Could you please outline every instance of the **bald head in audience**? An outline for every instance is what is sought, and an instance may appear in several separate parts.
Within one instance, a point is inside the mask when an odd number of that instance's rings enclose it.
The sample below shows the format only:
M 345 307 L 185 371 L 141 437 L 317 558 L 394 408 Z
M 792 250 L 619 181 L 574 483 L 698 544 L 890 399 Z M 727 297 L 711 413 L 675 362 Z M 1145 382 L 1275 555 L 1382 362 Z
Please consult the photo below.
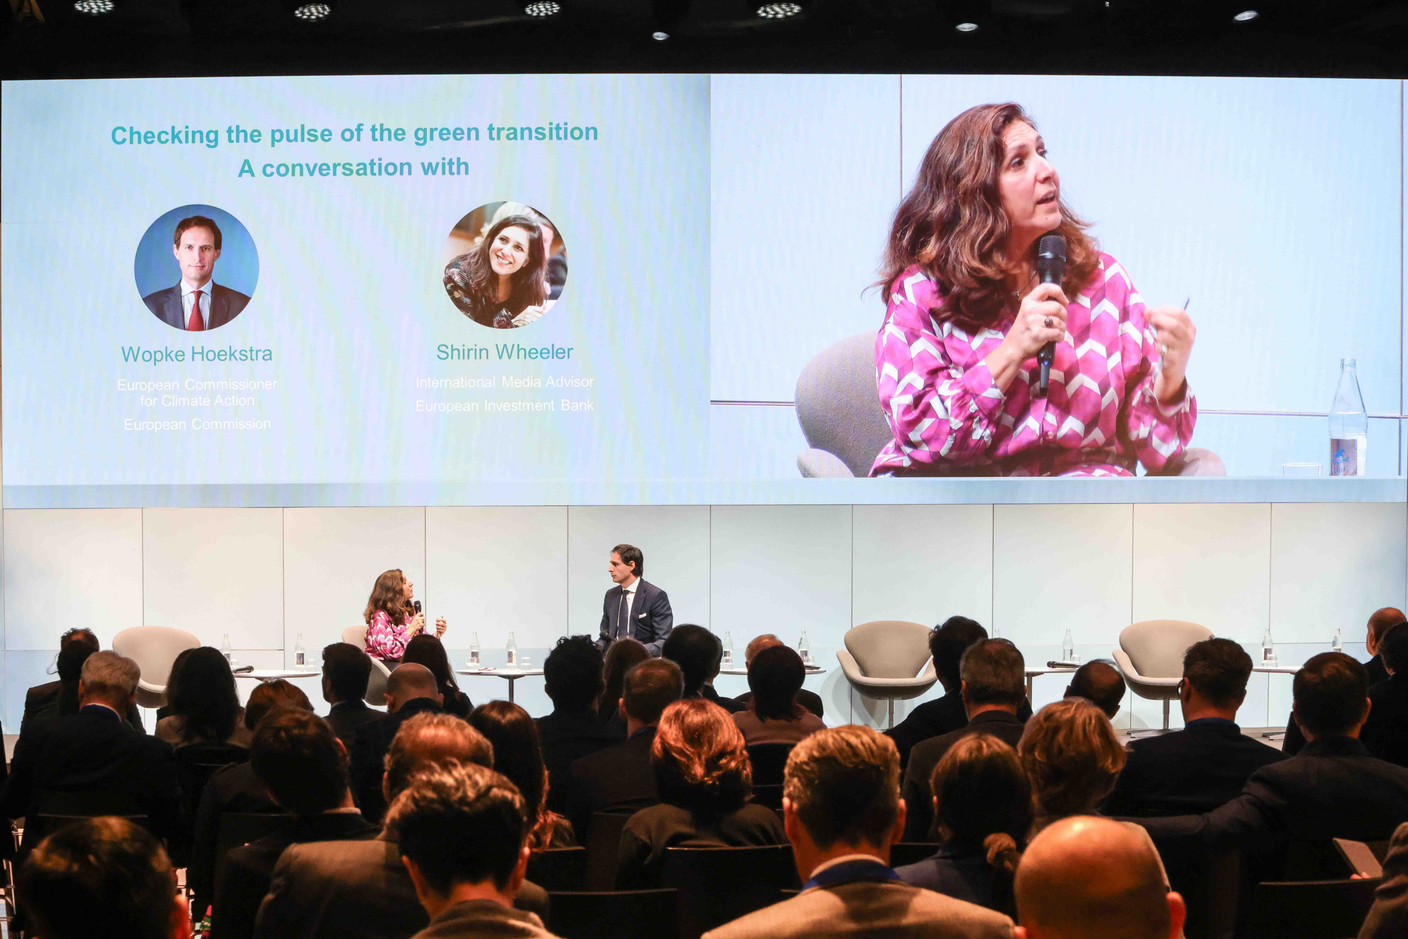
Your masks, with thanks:
M 1100 660 L 1093 660 L 1082 665 L 1075 673 L 1064 694 L 1064 698 L 1079 697 L 1089 700 L 1102 710 L 1112 720 L 1120 709 L 1120 704 L 1126 692 L 1126 685 L 1119 671 L 1107 662 Z
M 1014 931 L 1014 939 L 1170 939 L 1181 934 L 1185 913 L 1182 897 L 1167 890 L 1159 860 L 1150 841 L 1125 824 L 1090 816 L 1074 816 L 1049 825 L 1030 843 L 1018 867 L 1014 885 L 1020 925 Z
M 1371 656 L 1379 654 L 1379 646 L 1387 632 L 1394 627 L 1408 620 L 1403 611 L 1396 608 L 1386 607 L 1375 611 L 1369 618 L 1366 629 L 1366 649 Z
M 386 695 L 389 712 L 395 714 L 406 702 L 419 698 L 426 698 L 442 704 L 442 698 L 434 674 L 422 664 L 406 663 L 399 666 L 392 671 L 387 680 Z
M 748 643 L 745 649 L 745 668 L 759 652 L 767 648 L 784 644 L 775 634 L 763 634 L 756 637 Z
M 451 715 L 426 713 L 413 716 L 403 724 L 392 741 L 385 758 L 382 792 L 389 805 L 407 787 L 412 777 L 420 770 L 434 765 L 474 764 L 493 769 L 493 749 L 488 740 L 467 722 Z

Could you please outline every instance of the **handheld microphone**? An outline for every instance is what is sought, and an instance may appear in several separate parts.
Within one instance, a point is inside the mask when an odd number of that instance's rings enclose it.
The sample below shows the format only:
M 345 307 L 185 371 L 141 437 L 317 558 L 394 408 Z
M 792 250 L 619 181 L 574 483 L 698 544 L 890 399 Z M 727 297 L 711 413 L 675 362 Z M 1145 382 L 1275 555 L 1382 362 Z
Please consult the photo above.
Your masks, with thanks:
M 413 600 L 412 604 L 413 610 L 416 614 L 420 614 L 422 611 L 422 603 L 418 600 Z
M 1036 268 L 1040 284 L 1054 283 L 1059 285 L 1064 277 L 1066 262 L 1066 242 L 1063 236 L 1056 234 L 1049 234 L 1039 238 L 1036 261 Z M 1043 396 L 1047 393 L 1050 371 L 1054 361 L 1055 341 L 1046 343 L 1038 352 L 1037 358 L 1040 368 L 1039 391 Z

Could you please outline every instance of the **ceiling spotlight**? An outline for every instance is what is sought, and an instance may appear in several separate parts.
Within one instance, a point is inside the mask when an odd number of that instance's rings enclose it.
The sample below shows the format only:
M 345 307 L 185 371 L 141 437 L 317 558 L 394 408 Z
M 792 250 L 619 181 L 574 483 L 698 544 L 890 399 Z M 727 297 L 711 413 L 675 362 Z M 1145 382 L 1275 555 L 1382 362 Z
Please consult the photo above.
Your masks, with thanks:
M 790 18 L 800 14 L 805 10 L 801 3 L 794 2 L 768 2 L 757 4 L 756 13 L 759 18 L 777 20 Z
M 549 17 L 558 14 L 562 9 L 561 4 L 553 0 L 532 0 L 524 3 L 524 13 L 529 16 L 538 17 Z
M 652 33 L 652 37 L 654 40 L 663 42 L 669 39 L 671 35 L 667 32 L 662 30 L 657 30 Z
M 75 0 L 73 7 L 76 12 L 87 15 L 96 16 L 112 13 L 115 8 L 115 0 Z
M 1237 22 L 1249 22 L 1258 18 L 1260 13 L 1256 10 L 1247 9 L 1234 15 L 1233 19 Z
M 327 3 L 314 2 L 298 5 L 293 11 L 293 17 L 305 22 L 316 22 L 327 19 L 331 15 L 332 7 Z
M 956 30 L 962 33 L 971 33 L 977 31 L 979 27 L 978 23 L 968 21 L 958 23 L 955 27 Z

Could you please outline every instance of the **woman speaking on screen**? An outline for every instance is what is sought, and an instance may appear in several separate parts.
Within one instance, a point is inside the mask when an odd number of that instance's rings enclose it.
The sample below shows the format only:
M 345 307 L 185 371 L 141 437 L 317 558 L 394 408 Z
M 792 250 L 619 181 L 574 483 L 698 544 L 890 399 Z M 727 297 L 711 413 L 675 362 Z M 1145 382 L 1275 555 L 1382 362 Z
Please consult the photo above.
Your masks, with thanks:
M 893 437 L 878 454 L 870 475 L 1133 476 L 1136 460 L 1155 473 L 1190 443 L 1197 409 L 1184 377 L 1196 330 L 1185 311 L 1175 308 L 1146 309 L 1124 268 L 1085 234 L 1086 225 L 1061 201 L 1060 178 L 1033 123 L 1017 104 L 975 106 L 952 120 L 929 145 L 914 185 L 897 211 L 886 252 L 883 286 L 888 296 L 887 314 L 876 345 L 878 392 Z M 1037 241 L 1048 232 L 1065 237 L 1067 263 L 1061 283 L 1039 283 L 1036 264 Z M 1056 345 L 1048 390 L 1041 394 L 1036 355 L 1047 342 Z
M 547 260 L 542 228 L 532 219 L 519 215 L 508 215 L 493 224 L 480 243 L 471 251 L 453 259 L 444 270 L 444 286 L 451 299 L 464 314 L 481 325 L 496 328 L 512 328 L 525 325 L 541 317 L 548 297 Z

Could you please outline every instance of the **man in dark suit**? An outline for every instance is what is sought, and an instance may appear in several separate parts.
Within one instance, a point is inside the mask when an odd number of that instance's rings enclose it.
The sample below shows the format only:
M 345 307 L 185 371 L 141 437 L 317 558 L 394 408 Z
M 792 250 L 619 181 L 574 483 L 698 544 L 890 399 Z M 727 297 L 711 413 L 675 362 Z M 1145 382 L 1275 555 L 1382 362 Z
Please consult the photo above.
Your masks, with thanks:
M 673 630 L 662 648 L 662 657 L 675 662 L 682 671 L 684 685 L 683 698 L 702 697 L 732 713 L 747 709 L 732 699 L 719 695 L 711 683 L 720 671 L 722 655 L 722 643 L 711 631 L 695 624 L 682 624 Z
M 1008 916 L 900 881 L 889 863 L 890 848 L 904 828 L 905 802 L 899 798 L 899 764 L 897 750 L 888 738 L 869 728 L 850 725 L 816 732 L 797 745 L 788 761 L 783 802 L 784 825 L 804 888 L 796 896 L 744 916 L 705 935 L 706 939 L 782 939 L 824 937 L 930 936 L 939 939 L 1010 938 L 1013 925 Z
M 628 740 L 574 761 L 570 767 L 568 813 L 580 842 L 584 843 L 592 815 L 597 812 L 630 812 L 653 805 L 659 801 L 650 753 L 659 719 L 665 707 L 682 696 L 683 676 L 677 665 L 666 659 L 649 659 L 634 666 L 625 675 L 619 708 L 626 718 Z
M 1388 853 L 1383 862 L 1383 879 L 1375 891 L 1375 900 L 1359 934 L 1359 939 L 1399 939 L 1408 934 L 1408 821 L 1396 828 Z
M 395 668 L 388 677 L 386 693 L 389 714 L 356 729 L 351 749 L 350 774 L 354 793 L 363 815 L 371 821 L 379 822 L 386 809 L 381 787 L 384 757 L 401 726 L 415 715 L 426 713 L 441 714 L 441 694 L 433 674 L 422 665 L 407 663 Z
M 536 721 L 545 765 L 549 774 L 548 806 L 555 812 L 566 813 L 570 784 L 570 766 L 576 760 L 621 742 L 623 737 L 619 724 L 601 718 L 596 703 L 604 688 L 602 654 L 588 637 L 578 636 L 560 640 L 544 662 L 544 689 L 553 703 L 552 712 Z
M 659 588 L 642 580 L 643 570 L 643 552 L 633 545 L 621 544 L 612 549 L 609 565 L 609 574 L 616 585 L 605 593 L 603 614 L 597 646 L 603 651 L 615 638 L 632 637 L 645 644 L 652 656 L 660 656 L 663 643 L 673 626 L 673 616 L 667 594 Z
M 173 328 L 192 331 L 210 330 L 224 325 L 238 316 L 250 300 L 248 295 L 213 282 L 214 266 L 221 253 L 222 236 L 219 227 L 212 219 L 202 216 L 191 216 L 180 221 L 175 230 L 172 250 L 181 272 L 180 281 L 174 286 L 146 295 L 143 300 L 154 315 Z
M 764 649 L 785 644 L 775 634 L 762 634 L 750 641 L 745 650 L 745 668 L 751 665 L 753 658 Z M 824 717 L 824 704 L 821 697 L 808 689 L 802 688 L 794 699 L 797 703 L 818 717 Z M 746 709 L 754 696 L 750 691 L 733 698 L 734 702 Z
M 395 831 L 385 830 L 374 840 L 292 845 L 280 856 L 256 921 L 254 939 L 406 939 L 426 927 L 429 918 L 417 898 L 415 886 L 402 862 Z M 416 774 L 435 766 L 456 763 L 488 767 L 493 761 L 492 747 L 482 735 L 463 720 L 446 714 L 421 714 L 406 721 L 388 749 L 382 785 L 384 801 L 394 803 Z M 525 882 L 515 901 L 515 908 L 546 915 L 547 894 L 538 886 Z
M 291 824 L 285 829 L 228 852 L 215 896 L 211 939 L 245 939 L 253 933 L 256 916 L 279 856 L 292 843 L 373 838 L 378 830 L 356 810 L 348 784 L 347 751 L 324 720 L 302 709 L 286 709 L 271 714 L 258 725 L 252 743 L 249 763 L 280 807 L 293 814 Z
M 100 644 L 95 634 L 89 629 L 79 627 L 69 629 L 62 635 L 56 665 L 58 680 L 31 687 L 26 693 L 20 733 L 33 722 L 44 722 L 77 712 L 78 705 L 77 686 L 83 664 L 89 655 L 100 650 Z M 134 703 L 126 715 L 127 722 L 137 730 L 145 733 L 139 709 Z
M 1106 661 L 1097 659 L 1081 665 L 1076 671 L 1066 689 L 1063 698 L 1080 697 L 1091 701 L 1113 720 L 1120 709 L 1120 704 L 1127 690 L 1124 680 L 1118 670 Z
M 1372 685 L 1367 693 L 1372 707 L 1360 738 L 1365 746 L 1374 756 L 1400 766 L 1408 767 L 1408 628 L 1389 630 L 1379 647 L 1379 654 L 1390 677 L 1385 681 Z
M 133 703 L 140 671 L 136 662 L 108 651 L 91 654 L 83 664 L 78 689 L 80 707 L 78 713 L 35 728 L 14 754 L 10 777 L 0 798 L 0 814 L 11 819 L 35 814 L 73 812 L 76 802 L 82 802 L 81 811 L 101 811 L 113 814 L 146 814 L 152 831 L 160 837 L 175 839 L 179 834 L 179 791 L 174 753 L 169 744 L 133 730 L 122 718 Z
M 1366 626 L 1365 647 L 1371 658 L 1366 664 L 1370 688 L 1389 679 L 1381 652 L 1381 646 L 1388 633 L 1399 625 L 1408 622 L 1403 611 L 1396 608 L 1381 608 L 1369 616 Z M 1293 716 L 1288 717 L 1282 750 L 1288 757 L 1297 754 L 1307 741 Z
M 1210 812 L 1238 795 L 1254 771 L 1286 758 L 1278 751 L 1242 734 L 1234 718 L 1244 699 L 1253 661 L 1240 645 L 1228 639 L 1214 638 L 1196 643 L 1185 652 L 1179 698 L 1185 724 L 1184 730 L 1130 742 L 1128 759 L 1104 808 L 1104 814 L 1116 816 L 1155 816 Z
M 930 841 L 933 820 L 931 777 L 934 769 L 953 743 L 971 733 L 988 733 L 1015 747 L 1021 737 L 1025 723 L 1017 714 L 1025 698 L 1025 670 L 1023 654 L 1006 639 L 983 639 L 969 646 L 962 656 L 960 664 L 960 692 L 969 720 L 965 727 L 919 743 L 914 747 L 904 776 L 903 793 L 909 814 L 903 831 L 907 841 Z
M 326 719 L 336 735 L 345 744 L 350 743 L 357 728 L 383 717 L 382 713 L 367 705 L 364 699 L 373 663 L 364 651 L 349 643 L 339 642 L 325 646 L 322 655 L 322 695 L 332 707 Z

